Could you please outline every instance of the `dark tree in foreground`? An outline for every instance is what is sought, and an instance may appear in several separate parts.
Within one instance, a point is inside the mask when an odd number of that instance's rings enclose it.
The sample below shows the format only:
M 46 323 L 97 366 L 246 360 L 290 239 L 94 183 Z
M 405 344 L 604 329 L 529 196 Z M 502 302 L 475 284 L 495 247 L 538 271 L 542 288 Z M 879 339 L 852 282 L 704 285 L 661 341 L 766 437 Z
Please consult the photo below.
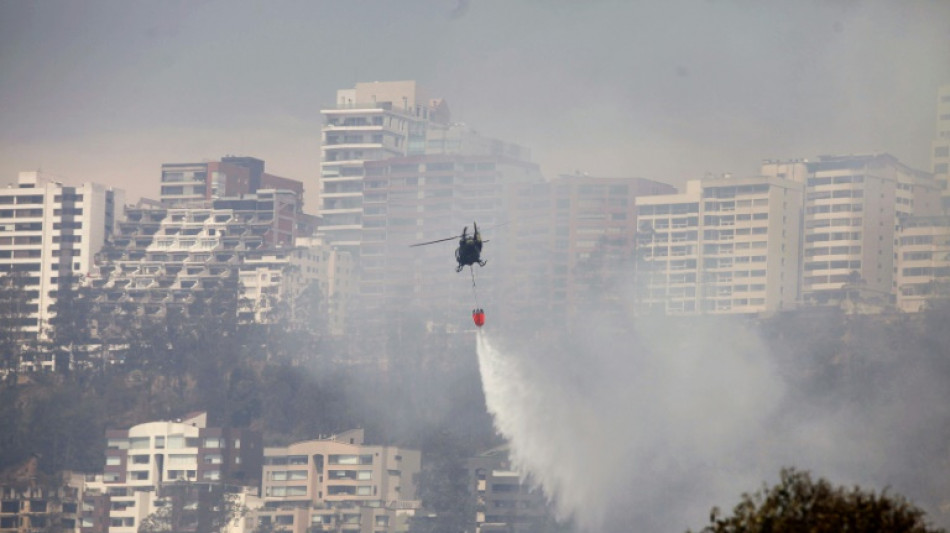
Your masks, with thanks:
M 0 370 L 16 370 L 19 363 L 24 340 L 27 335 L 23 328 L 29 323 L 29 305 L 30 298 L 25 288 L 27 281 L 26 276 L 21 272 L 0 274 Z
M 424 442 L 423 455 L 425 459 L 420 478 L 420 494 L 425 512 L 413 520 L 411 527 L 412 533 L 458 533 L 466 531 L 474 515 L 473 503 L 470 498 L 468 473 L 464 459 L 472 454 L 472 450 L 466 448 L 465 443 L 450 433 L 436 430 Z
M 944 531 L 927 525 L 924 512 L 897 495 L 879 494 L 855 488 L 834 487 L 824 479 L 813 481 L 808 473 L 784 468 L 779 483 L 771 488 L 766 487 L 752 495 L 744 494 L 741 502 L 734 508 L 732 517 L 722 518 L 717 508 L 713 508 L 709 525 L 702 529 L 702 533 L 742 533 L 765 532 L 776 533 L 866 532 L 923 533 Z
M 144 519 L 138 529 L 138 533 L 215 533 L 224 531 L 233 520 L 243 516 L 246 510 L 239 502 L 236 494 L 228 492 L 222 484 L 173 483 L 162 487 L 161 504 L 158 510 Z

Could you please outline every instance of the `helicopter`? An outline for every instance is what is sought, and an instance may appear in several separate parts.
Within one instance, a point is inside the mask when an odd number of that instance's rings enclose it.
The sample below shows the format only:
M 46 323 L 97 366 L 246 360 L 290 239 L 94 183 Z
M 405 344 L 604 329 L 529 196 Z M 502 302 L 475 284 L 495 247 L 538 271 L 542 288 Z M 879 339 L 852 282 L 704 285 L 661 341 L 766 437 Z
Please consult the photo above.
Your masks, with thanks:
M 470 236 L 467 225 L 463 228 L 463 232 L 459 235 L 431 241 L 409 245 L 413 247 L 428 245 L 447 241 L 459 238 L 459 244 L 456 250 L 456 258 L 457 264 L 456 272 L 461 272 L 465 266 L 471 266 L 477 263 L 480 267 L 484 267 L 488 260 L 481 260 L 481 252 L 483 245 L 487 240 L 482 240 L 477 224 L 473 222 L 474 232 Z
M 468 235 L 468 226 L 463 227 L 462 234 L 446 238 L 410 245 L 410 247 L 422 246 L 459 239 L 459 243 L 455 254 L 457 263 L 456 272 L 460 272 L 468 265 L 472 275 L 472 284 L 475 307 L 472 312 L 473 321 L 477 327 L 481 328 L 485 322 L 485 314 L 483 309 L 478 306 L 474 269 L 473 265 L 477 264 L 481 267 L 485 266 L 488 261 L 481 258 L 481 252 L 484 244 L 488 240 L 483 240 L 478 229 L 477 223 L 473 222 L 474 233 Z

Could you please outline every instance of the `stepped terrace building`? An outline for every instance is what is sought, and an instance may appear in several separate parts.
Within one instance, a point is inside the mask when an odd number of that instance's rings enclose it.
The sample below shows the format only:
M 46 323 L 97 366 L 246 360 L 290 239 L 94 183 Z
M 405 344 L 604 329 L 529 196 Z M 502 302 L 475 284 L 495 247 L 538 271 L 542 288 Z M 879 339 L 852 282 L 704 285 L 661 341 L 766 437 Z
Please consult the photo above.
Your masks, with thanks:
M 335 436 L 292 444 L 286 447 L 265 448 L 262 487 L 263 506 L 255 513 L 259 526 L 284 530 L 290 533 L 334 532 L 339 533 L 387 533 L 406 530 L 407 521 L 419 504 L 417 481 L 421 466 L 421 452 L 389 446 L 375 446 L 363 444 L 363 430 L 353 430 Z
M 233 306 L 237 299 L 241 270 L 266 268 L 268 260 L 274 265 L 291 262 L 286 256 L 293 248 L 296 235 L 296 195 L 289 191 L 262 190 L 255 194 L 216 200 L 199 207 L 165 207 L 141 204 L 129 209 L 115 236 L 98 256 L 97 269 L 89 284 L 97 290 L 97 301 L 102 308 L 147 314 L 163 314 L 169 306 L 185 307 L 201 297 L 223 289 L 233 295 L 233 299 L 226 299 L 224 307 L 212 309 L 214 313 L 236 312 Z

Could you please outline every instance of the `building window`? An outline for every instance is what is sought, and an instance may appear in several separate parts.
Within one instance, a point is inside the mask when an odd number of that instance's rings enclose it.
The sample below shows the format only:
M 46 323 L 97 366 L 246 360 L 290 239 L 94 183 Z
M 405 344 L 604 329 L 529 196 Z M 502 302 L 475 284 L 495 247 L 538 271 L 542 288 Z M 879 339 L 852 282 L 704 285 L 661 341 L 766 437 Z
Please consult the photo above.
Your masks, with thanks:
M 289 471 L 272 471 L 270 474 L 270 479 L 276 481 L 299 480 L 306 480 L 308 477 L 308 472 L 305 470 L 293 470 Z
M 274 486 L 266 488 L 265 496 L 279 497 L 288 496 L 306 496 L 306 486 Z

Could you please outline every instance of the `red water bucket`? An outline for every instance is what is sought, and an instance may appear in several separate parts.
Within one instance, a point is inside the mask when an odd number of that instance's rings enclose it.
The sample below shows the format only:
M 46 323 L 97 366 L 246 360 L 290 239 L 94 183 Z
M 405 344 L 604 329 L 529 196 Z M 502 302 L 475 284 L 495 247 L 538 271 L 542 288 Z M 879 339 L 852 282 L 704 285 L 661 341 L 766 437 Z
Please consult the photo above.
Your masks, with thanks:
M 483 309 L 475 309 L 472 313 L 473 321 L 477 327 L 482 327 L 485 322 L 485 314 Z

